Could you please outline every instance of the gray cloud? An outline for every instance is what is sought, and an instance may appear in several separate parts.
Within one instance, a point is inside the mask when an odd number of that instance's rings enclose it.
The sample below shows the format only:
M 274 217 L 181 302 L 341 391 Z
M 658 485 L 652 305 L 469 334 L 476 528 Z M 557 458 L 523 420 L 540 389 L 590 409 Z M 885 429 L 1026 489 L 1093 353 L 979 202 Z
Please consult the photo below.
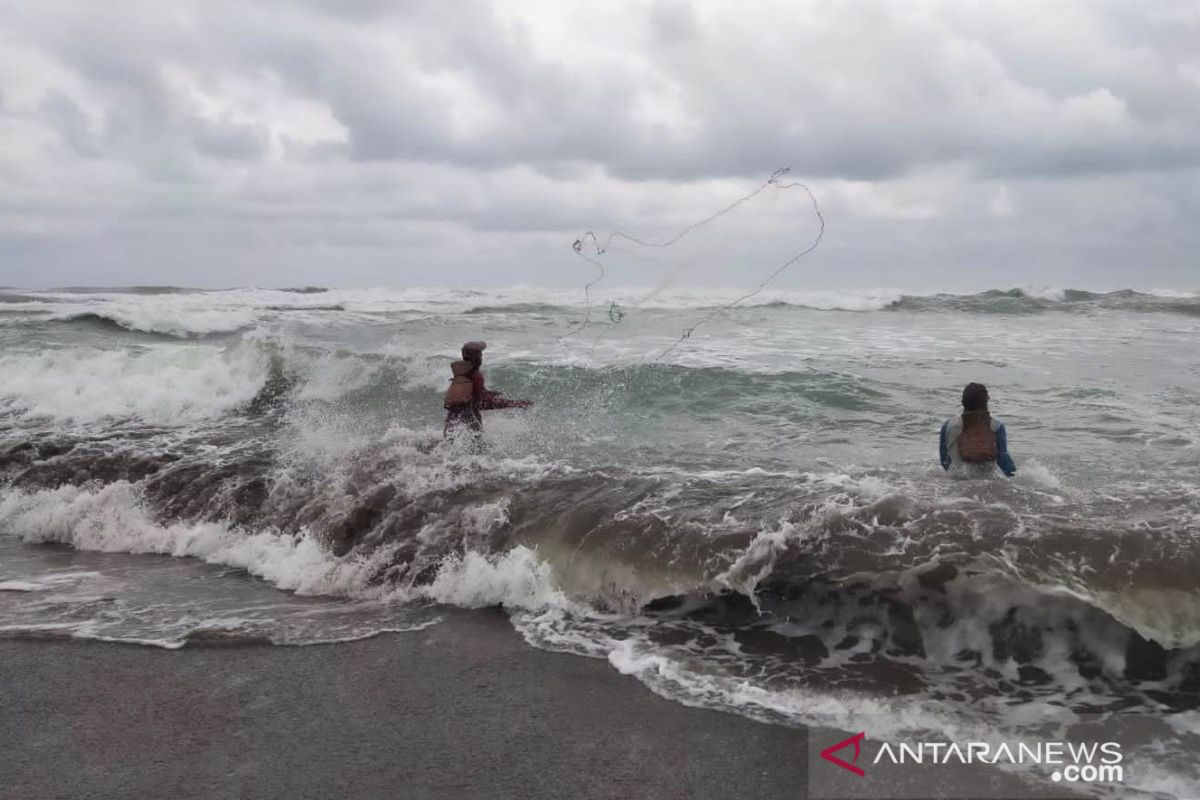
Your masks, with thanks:
M 1096 278 L 1188 283 L 1199 238 L 1190 222 L 1200 204 L 1200 16 L 1182 2 L 1143 8 L 1115 2 L 1035 4 L 708 2 L 656 0 L 610 6 L 580 3 L 272 2 L 146 2 L 111 8 L 58 2 L 6 6 L 0 17 L 13 36 L 0 40 L 0 139 L 0 282 L 155 282 L 146 270 L 180 270 L 158 282 L 256 282 L 291 268 L 320 283 L 322 265 L 339 262 L 338 276 L 369 282 L 438 279 L 449 262 L 475 279 L 497 282 L 564 279 L 556 243 L 587 227 L 661 228 L 723 204 L 782 164 L 814 184 L 833 213 L 824 256 L 837 280 L 898 285 L 955 280 L 991 285 L 1042 278 L 1085 284 Z M 463 242 L 484 243 L 503 257 L 475 258 Z M 201 266 L 219 257 L 227 275 Z
M 966 158 L 990 174 L 1121 171 L 1196 164 L 1200 159 L 1200 86 L 1179 71 L 1187 52 L 1153 51 L 1100 14 L 1085 16 L 1095 40 L 1080 47 L 1074 17 L 1012 14 L 999 20 L 962 19 L 962 13 L 902 12 L 887 4 L 815 6 L 800 14 L 787 5 L 701 17 L 685 2 L 630 6 L 634 32 L 568 26 L 557 43 L 532 34 L 526 20 L 500 18 L 495 7 L 479 1 L 455 4 L 371 5 L 334 13 L 333 6 L 268 4 L 250 15 L 229 4 L 193 4 L 181 15 L 168 4 L 143 5 L 131 30 L 95 10 L 97 30 L 75 15 L 51 14 L 28 21 L 62 61 L 87 77 L 123 117 L 143 116 L 143 136 L 170 135 L 187 102 L 161 76 L 163 63 L 175 63 L 210 80 L 237 73 L 277 75 L 284 88 L 325 107 L 347 128 L 352 157 L 364 160 L 419 160 L 492 167 L 513 163 L 597 162 L 628 178 L 755 175 L 763 162 L 789 156 L 809 174 L 882 179 L 927 163 Z M 1147 38 L 1165 27 L 1146 24 L 1137 33 Z
M 269 133 L 265 126 L 242 123 L 201 119 L 193 119 L 191 141 L 199 153 L 217 158 L 236 159 L 257 159 L 266 154 L 269 144 Z
M 90 158 L 96 158 L 102 156 L 102 146 L 89 121 L 79 107 L 71 98 L 56 90 L 46 92 L 41 103 L 41 112 L 47 122 L 54 128 L 64 141 L 79 155 Z

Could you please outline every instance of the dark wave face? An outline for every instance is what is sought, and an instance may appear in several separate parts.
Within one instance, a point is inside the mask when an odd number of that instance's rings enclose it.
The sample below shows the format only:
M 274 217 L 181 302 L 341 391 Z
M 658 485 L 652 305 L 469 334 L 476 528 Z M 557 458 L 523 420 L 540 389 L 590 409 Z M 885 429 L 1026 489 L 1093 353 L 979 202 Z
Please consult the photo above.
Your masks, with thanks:
M 781 298 L 718 316 L 658 360 L 714 302 L 713 295 L 622 304 L 617 316 L 600 299 L 590 315 L 551 292 L 325 291 L 317 304 L 302 293 L 260 292 L 70 295 L 26 293 L 10 303 L 32 313 L 0 321 L 0 631 L 13 635 L 103 638 L 177 646 L 229 637 L 292 643 L 339 640 L 435 623 L 438 607 L 503 604 L 531 644 L 606 658 L 664 695 L 777 722 L 840 725 L 869 718 L 878 734 L 922 731 L 1018 735 L 1031 714 L 1069 726 L 1086 716 L 1142 715 L 1161 725 L 1155 735 L 1179 753 L 1200 749 L 1200 410 L 1200 326 L 1185 295 L 993 292 L 970 296 L 895 297 L 854 315 Z M 937 462 L 937 431 L 970 380 L 990 385 L 993 414 L 1006 422 L 1018 476 L 944 474 Z M 487 413 L 484 439 L 442 437 L 441 394 L 460 343 L 486 337 L 488 385 L 536 402 L 531 410 Z M 1157 757 L 1146 748 L 1138 791 L 1189 784 L 1198 765 Z M 189 560 L 138 560 L 128 554 L 168 554 Z

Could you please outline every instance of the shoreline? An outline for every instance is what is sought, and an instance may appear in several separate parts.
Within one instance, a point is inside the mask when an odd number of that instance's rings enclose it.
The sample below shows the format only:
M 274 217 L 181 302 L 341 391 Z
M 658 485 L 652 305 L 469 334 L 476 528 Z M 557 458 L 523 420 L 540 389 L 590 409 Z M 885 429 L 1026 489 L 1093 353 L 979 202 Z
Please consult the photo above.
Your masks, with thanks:
M 448 610 L 442 622 L 422 631 L 382 635 L 354 642 L 290 647 L 252 641 L 191 644 L 179 650 L 81 640 L 0 640 L 0 796 L 7 798 L 214 798 L 532 798 L 594 798 L 803 800 L 809 796 L 808 767 L 822 768 L 823 797 L 960 797 L 984 789 L 988 797 L 1052 797 L 994 769 L 887 770 L 864 783 L 817 760 L 815 752 L 846 733 L 771 725 L 727 712 L 691 707 L 660 697 L 632 677 L 620 674 L 604 660 L 534 649 L 514 630 L 503 612 L 494 608 L 474 611 Z
M 656 696 L 603 661 L 530 648 L 497 610 L 455 613 L 423 632 L 384 635 L 352 643 L 291 647 L 255 643 L 193 646 L 173 651 L 124 644 L 83 641 L 0 640 L 0 753 L 4 753 L 0 795 L 16 798 L 134 797 L 373 798 L 796 798 L 805 794 L 806 731 L 766 725 L 716 711 L 688 708 Z

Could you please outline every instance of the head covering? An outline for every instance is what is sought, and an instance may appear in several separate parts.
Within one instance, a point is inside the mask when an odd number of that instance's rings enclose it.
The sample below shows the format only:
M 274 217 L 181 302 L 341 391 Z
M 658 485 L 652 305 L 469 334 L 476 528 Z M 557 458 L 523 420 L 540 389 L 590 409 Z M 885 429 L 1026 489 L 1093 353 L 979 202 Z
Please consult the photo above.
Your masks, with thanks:
M 972 382 L 964 388 L 962 396 L 962 404 L 965 410 L 970 411 L 979 411 L 986 410 L 989 397 L 987 389 L 984 385 Z
M 487 346 L 485 341 L 467 341 L 462 347 L 462 357 L 470 361 L 472 357 L 480 357 Z

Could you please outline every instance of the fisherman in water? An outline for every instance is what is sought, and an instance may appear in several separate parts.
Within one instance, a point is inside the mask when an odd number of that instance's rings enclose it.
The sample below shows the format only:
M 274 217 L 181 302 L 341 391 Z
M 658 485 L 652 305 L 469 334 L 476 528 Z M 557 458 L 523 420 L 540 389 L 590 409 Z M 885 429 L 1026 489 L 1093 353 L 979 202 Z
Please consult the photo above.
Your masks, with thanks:
M 444 406 L 447 411 L 444 434 L 449 436 L 453 431 L 468 430 L 478 433 L 482 432 L 482 411 L 512 408 L 525 408 L 533 405 L 531 400 L 511 400 L 503 397 L 501 392 L 487 390 L 481 370 L 482 354 L 487 344 L 482 341 L 472 341 L 464 344 L 461 351 L 462 360 L 451 363 L 452 379 L 445 395 Z
M 1006 426 L 997 419 L 991 417 L 988 410 L 988 391 L 982 384 L 970 383 L 965 388 L 962 395 L 963 412 L 961 416 L 948 419 L 941 428 L 939 447 L 940 461 L 946 471 L 959 464 L 969 465 L 981 472 L 991 472 L 991 465 L 998 465 L 1006 476 L 1011 477 L 1016 473 L 1016 465 L 1007 450 Z

